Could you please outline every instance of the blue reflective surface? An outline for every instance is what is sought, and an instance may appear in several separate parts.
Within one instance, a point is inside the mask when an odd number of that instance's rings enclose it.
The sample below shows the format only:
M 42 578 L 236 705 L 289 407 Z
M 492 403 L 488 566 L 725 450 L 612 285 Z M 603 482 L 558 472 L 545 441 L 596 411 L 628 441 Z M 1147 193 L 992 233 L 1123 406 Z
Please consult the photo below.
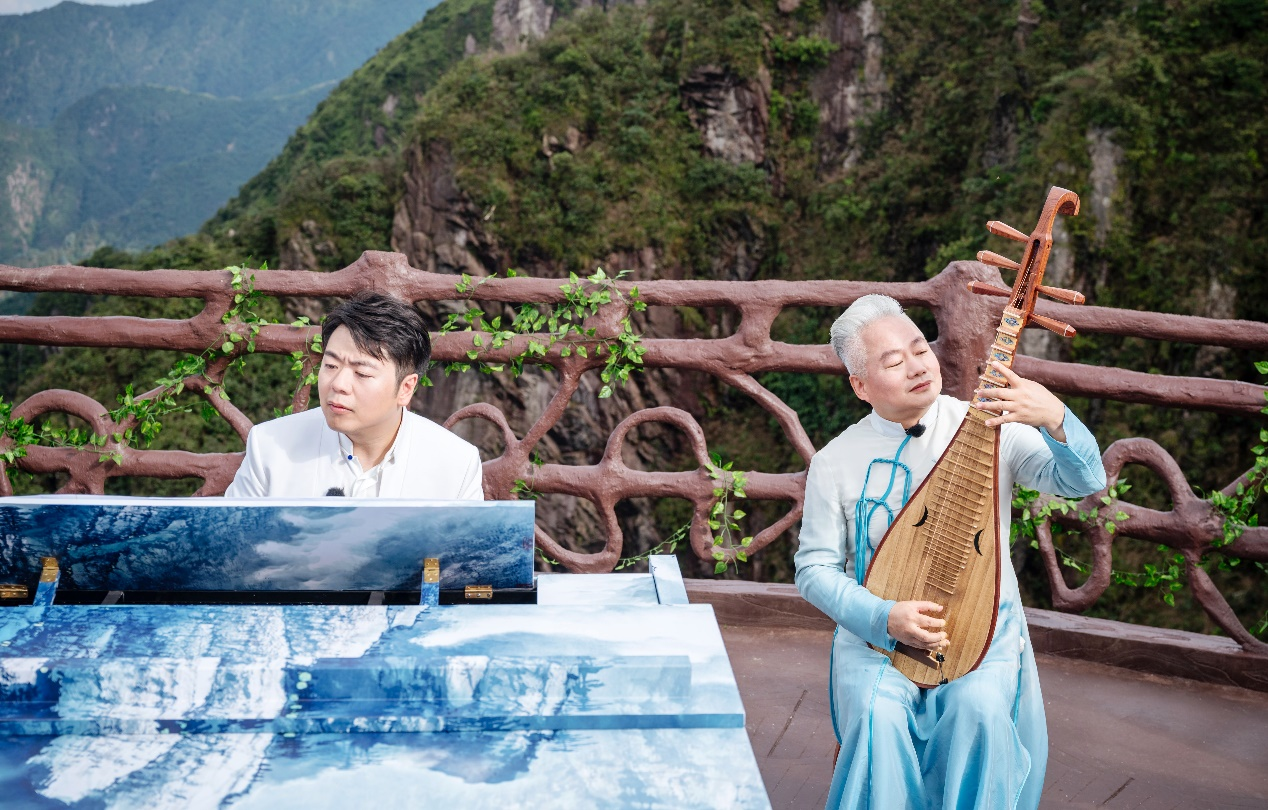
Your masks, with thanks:
M 434 608 L 306 606 L 65 606 L 0 609 L 0 792 L 5 806 L 308 807 L 361 806 L 370 789 L 377 800 L 429 804 L 443 800 L 501 807 L 768 807 L 746 733 L 738 690 L 710 607 L 485 605 Z M 583 591 L 589 580 L 569 576 Z
M 56 556 L 62 572 L 62 587 L 95 590 L 418 590 L 424 557 L 440 557 L 442 589 L 482 583 L 499 589 L 532 587 L 535 512 L 532 502 L 438 502 L 330 499 L 278 500 L 187 498 L 147 499 L 88 496 L 49 496 L 0 499 L 0 581 L 27 584 L 34 590 L 42 556 Z
M 0 738 L 0 794 L 5 808 L 189 808 L 194 807 L 347 809 L 366 807 L 496 808 L 500 810 L 574 808 L 726 808 L 762 810 L 770 807 L 744 729 L 630 730 L 487 733 L 318 735 L 287 737 L 269 734 L 156 735 L 125 737 Z

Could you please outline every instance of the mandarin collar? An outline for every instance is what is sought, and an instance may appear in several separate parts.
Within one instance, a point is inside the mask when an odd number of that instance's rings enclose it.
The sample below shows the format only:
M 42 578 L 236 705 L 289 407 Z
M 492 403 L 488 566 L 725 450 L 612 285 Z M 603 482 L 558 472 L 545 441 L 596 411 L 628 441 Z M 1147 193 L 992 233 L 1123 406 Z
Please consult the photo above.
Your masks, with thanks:
M 906 435 L 906 431 L 900 423 L 888 420 L 880 416 L 874 409 L 869 416 L 871 426 L 879 434 L 888 438 L 901 438 Z M 939 395 L 918 421 L 925 426 L 926 435 L 935 427 L 940 410 L 942 395 Z

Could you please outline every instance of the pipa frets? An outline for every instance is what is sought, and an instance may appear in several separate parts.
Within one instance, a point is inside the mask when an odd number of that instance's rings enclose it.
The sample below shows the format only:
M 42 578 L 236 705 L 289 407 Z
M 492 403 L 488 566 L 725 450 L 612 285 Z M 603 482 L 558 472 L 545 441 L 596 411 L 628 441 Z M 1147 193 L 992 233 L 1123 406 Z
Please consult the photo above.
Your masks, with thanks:
M 882 650 L 899 670 L 920 686 L 931 686 L 963 676 L 981 664 L 993 635 L 998 612 L 1001 554 L 1000 547 L 998 465 L 999 431 L 984 424 L 994 414 L 980 407 L 991 399 L 975 394 L 968 413 L 941 458 L 896 517 L 875 552 L 863 584 L 879 596 L 897 601 L 928 600 L 943 604 L 949 643 L 940 666 L 928 652 L 898 645 L 898 653 Z M 1057 214 L 1077 215 L 1080 200 L 1073 192 L 1053 187 L 1049 192 L 1038 225 L 1028 237 L 1000 222 L 988 223 L 988 231 L 1027 243 L 1026 247 L 979 381 L 979 387 L 986 392 L 1008 386 L 1007 378 L 990 364 L 992 360 L 1011 368 L 1022 330 L 1031 319 L 1052 244 L 1051 231 Z M 977 282 L 970 290 L 1005 295 L 1003 290 Z M 1082 300 L 1078 293 L 1042 288 L 1045 293 L 1058 293 L 1066 300 Z M 991 264 L 1008 267 L 1010 261 L 984 251 Z M 1057 331 L 1073 329 L 1048 319 L 1041 324 Z

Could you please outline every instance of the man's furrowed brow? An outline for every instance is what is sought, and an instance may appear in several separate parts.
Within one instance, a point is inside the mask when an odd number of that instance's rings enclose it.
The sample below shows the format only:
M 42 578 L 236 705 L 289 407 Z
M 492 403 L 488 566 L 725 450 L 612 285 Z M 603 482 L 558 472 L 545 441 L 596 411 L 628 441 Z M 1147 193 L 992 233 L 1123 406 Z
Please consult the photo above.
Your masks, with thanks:
M 373 359 L 350 359 L 342 357 L 337 353 L 327 349 L 322 354 L 338 362 L 351 366 L 355 366 L 377 368 L 381 367 L 381 362 Z

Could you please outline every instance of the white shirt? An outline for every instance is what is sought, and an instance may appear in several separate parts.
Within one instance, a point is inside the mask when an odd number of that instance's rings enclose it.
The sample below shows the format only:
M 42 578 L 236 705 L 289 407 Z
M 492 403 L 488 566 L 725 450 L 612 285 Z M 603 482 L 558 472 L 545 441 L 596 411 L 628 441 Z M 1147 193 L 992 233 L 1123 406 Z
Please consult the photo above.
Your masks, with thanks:
M 347 473 L 344 484 L 338 485 L 347 497 L 362 498 L 379 497 L 384 469 L 392 466 L 396 461 L 396 450 L 405 429 L 405 419 L 402 423 L 390 447 L 379 464 L 365 471 L 360 461 L 354 454 L 352 441 L 344 434 L 337 433 L 339 451 L 346 464 L 344 468 Z
M 351 454 L 351 442 L 328 426 L 319 407 L 307 411 L 264 422 L 252 428 L 247 440 L 245 457 L 225 495 L 229 497 L 324 497 L 331 488 L 341 488 L 346 496 L 446 500 L 483 500 L 482 471 L 478 449 L 434 422 L 405 410 L 395 441 L 380 465 L 365 471 Z

